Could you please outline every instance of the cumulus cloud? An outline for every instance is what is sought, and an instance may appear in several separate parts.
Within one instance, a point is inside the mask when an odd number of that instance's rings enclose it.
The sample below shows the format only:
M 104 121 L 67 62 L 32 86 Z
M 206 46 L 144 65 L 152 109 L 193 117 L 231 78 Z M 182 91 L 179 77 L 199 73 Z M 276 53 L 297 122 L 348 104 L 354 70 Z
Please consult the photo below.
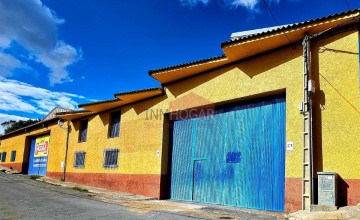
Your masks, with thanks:
M 243 7 L 249 10 L 256 10 L 256 6 L 260 3 L 261 0 L 223 0 L 226 4 L 227 5 L 231 7 Z M 206 5 L 211 1 L 209 0 L 180 0 L 180 1 L 182 4 L 183 5 L 195 6 L 202 3 L 202 4 Z M 280 1 L 278 0 L 271 0 L 267 1 L 270 3 L 273 2 L 277 3 Z
M 6 121 L 13 120 L 17 121 L 20 120 L 26 120 L 30 118 L 28 118 L 19 116 L 8 114 L 6 114 L 0 113 L 0 124 L 4 122 Z M 4 134 L 4 128 L 0 125 L 0 134 Z
M 37 87 L 20 81 L 7 79 L 0 76 L 0 109 L 4 111 L 14 111 L 30 113 L 34 113 L 42 115 L 45 115 L 55 107 L 58 106 L 67 108 L 76 109 L 78 104 L 76 100 L 90 101 L 83 96 L 71 93 L 51 91 L 47 89 Z
M 50 83 L 51 85 L 71 81 L 67 67 L 80 59 L 82 54 L 81 51 L 76 49 L 72 46 L 58 39 L 57 34 L 58 25 L 64 23 L 64 20 L 58 18 L 53 11 L 46 6 L 39 0 L 0 0 L 0 49 L 10 48 L 11 42 L 14 41 L 29 51 L 36 59 L 36 61 L 41 63 L 50 69 L 49 75 Z M 8 72 L 11 71 L 11 64 L 4 72 Z

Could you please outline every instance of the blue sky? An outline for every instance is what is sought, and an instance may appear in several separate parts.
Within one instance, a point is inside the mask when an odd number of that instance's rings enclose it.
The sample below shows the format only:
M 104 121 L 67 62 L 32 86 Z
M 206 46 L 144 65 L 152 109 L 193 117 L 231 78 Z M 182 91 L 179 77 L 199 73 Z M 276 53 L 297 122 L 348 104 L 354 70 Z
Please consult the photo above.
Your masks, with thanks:
M 277 25 L 261 0 L 105 0 L 0 0 L 0 122 L 11 119 L 41 118 L 55 106 L 76 108 L 77 104 L 90 102 L 96 100 L 111 99 L 113 94 L 119 92 L 159 86 L 158 82 L 148 76 L 146 71 L 214 56 L 221 55 L 220 43 L 230 39 L 230 33 Z M 266 0 L 280 24 L 299 22 L 348 10 L 348 5 L 346 0 Z M 351 9 L 360 7 L 360 0 L 348 0 Z

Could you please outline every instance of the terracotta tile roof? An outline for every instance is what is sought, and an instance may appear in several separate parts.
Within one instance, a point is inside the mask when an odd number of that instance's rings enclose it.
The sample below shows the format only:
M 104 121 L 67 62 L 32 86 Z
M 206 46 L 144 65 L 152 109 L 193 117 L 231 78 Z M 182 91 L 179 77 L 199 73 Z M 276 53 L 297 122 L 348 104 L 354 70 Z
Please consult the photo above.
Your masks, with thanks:
M 148 71 L 149 75 L 152 75 L 157 73 L 158 72 L 162 72 L 168 70 L 175 69 L 187 66 L 198 64 L 205 63 L 211 61 L 213 61 L 226 58 L 226 55 L 224 54 L 222 55 L 213 57 L 199 60 L 190 62 L 177 65 L 167 67 L 163 68 L 161 68 L 154 70 L 150 70 Z
M 242 41 L 251 39 L 251 38 L 263 36 L 265 35 L 288 30 L 292 28 L 295 28 L 308 25 L 312 23 L 315 23 L 323 21 L 334 18 L 339 17 L 345 16 L 356 12 L 360 12 L 360 9 L 353 9 L 355 10 L 350 10 L 343 12 L 330 15 L 319 18 L 313 19 L 307 21 L 286 25 L 280 26 L 277 28 L 271 29 L 266 31 L 248 35 L 242 36 L 229 41 L 226 41 L 221 43 L 221 47 L 224 47 L 230 45 L 234 43 L 238 43 Z

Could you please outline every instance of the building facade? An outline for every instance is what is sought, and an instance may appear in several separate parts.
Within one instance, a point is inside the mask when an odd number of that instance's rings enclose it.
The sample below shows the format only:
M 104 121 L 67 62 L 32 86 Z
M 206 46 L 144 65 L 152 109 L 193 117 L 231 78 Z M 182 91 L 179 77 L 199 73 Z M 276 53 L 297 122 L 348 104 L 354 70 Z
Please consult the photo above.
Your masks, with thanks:
M 286 212 L 302 209 L 306 200 L 306 188 L 304 178 L 312 170 L 313 181 L 312 203 L 316 203 L 317 172 L 330 171 L 338 173 L 339 205 L 352 205 L 360 202 L 360 98 L 359 69 L 359 10 L 339 14 L 238 37 L 221 45 L 225 55 L 157 70 L 149 71 L 150 75 L 161 83 L 162 87 L 115 94 L 115 99 L 79 105 L 84 110 L 58 112 L 54 118 L 0 137 L 2 155 L 8 155 L 0 164 L 25 173 L 34 172 L 54 178 L 138 194 L 159 198 L 219 204 L 266 210 Z M 300 111 L 304 106 L 298 104 L 304 101 L 304 47 L 302 43 L 306 34 L 313 36 L 310 41 L 310 77 L 315 83 L 315 91 L 312 95 L 312 169 L 307 170 L 304 160 L 307 156 L 304 144 L 304 116 Z M 31 156 L 36 151 L 46 149 L 48 154 L 45 174 L 38 164 L 45 161 Z M 11 162 L 10 153 L 16 150 L 16 159 Z M 44 148 L 47 137 L 49 144 Z

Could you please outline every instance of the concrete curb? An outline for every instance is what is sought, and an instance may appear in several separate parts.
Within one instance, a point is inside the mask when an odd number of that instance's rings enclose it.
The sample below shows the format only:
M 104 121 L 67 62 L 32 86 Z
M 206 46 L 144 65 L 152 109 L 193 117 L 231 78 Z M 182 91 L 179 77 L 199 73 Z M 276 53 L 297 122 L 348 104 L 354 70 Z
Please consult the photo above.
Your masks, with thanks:
M 360 204 L 356 205 L 358 206 L 348 206 L 342 207 L 335 211 L 318 211 L 314 212 L 304 211 L 298 211 L 294 213 L 288 214 L 287 217 L 290 220 L 305 220 L 326 219 L 358 219 L 360 220 Z

